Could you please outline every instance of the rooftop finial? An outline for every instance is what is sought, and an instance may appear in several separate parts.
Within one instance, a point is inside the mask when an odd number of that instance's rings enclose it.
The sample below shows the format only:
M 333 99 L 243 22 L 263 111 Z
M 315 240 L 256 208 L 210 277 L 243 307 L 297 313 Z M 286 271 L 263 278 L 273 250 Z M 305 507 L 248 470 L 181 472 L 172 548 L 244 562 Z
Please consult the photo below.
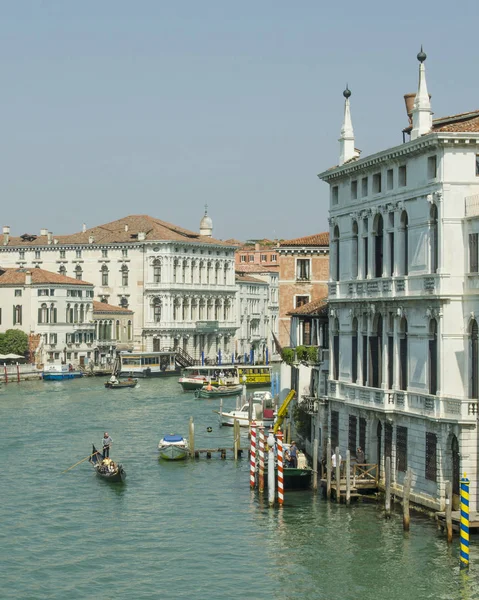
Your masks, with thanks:
M 426 60 L 427 56 L 425 52 L 423 51 L 423 47 L 421 44 L 421 49 L 419 53 L 417 55 L 417 60 L 421 63 L 422 63 Z
M 208 204 L 206 202 L 205 205 L 205 215 L 207 215 Z
M 344 91 L 343 90 L 343 95 L 347 100 L 351 95 L 351 91 L 349 89 L 348 84 L 346 84 L 346 87 Z

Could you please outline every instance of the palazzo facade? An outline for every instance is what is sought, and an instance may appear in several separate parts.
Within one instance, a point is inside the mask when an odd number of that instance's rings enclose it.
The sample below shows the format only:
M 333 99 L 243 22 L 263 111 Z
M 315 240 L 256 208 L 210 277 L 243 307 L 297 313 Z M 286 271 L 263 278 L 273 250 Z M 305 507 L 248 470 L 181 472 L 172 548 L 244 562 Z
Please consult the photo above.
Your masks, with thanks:
M 340 136 L 340 165 L 318 175 L 330 185 L 330 369 L 328 391 L 328 418 L 325 427 L 333 447 L 339 445 L 343 458 L 348 448 L 354 457 L 358 445 L 364 449 L 367 463 L 377 463 L 383 479 L 385 457 L 391 457 L 394 493 L 400 497 L 407 469 L 412 470 L 412 501 L 436 509 L 444 508 L 445 481 L 452 481 L 455 508 L 459 499 L 459 480 L 465 472 L 471 481 L 471 508 L 476 511 L 478 497 L 477 476 L 478 447 L 477 424 L 478 402 L 478 358 L 479 278 L 478 257 L 479 215 L 479 111 L 433 120 L 425 75 L 425 53 L 419 52 L 419 91 L 405 96 L 410 123 L 403 133 L 405 143 L 362 159 L 355 147 L 350 110 L 350 91 L 346 88 L 343 126 Z

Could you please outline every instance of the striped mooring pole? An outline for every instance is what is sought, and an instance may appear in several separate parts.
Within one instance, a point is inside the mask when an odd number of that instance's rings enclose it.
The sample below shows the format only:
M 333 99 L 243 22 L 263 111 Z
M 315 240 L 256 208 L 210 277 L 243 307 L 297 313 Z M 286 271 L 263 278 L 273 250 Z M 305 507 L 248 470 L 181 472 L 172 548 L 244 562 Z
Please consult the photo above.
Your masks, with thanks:
M 255 482 L 256 460 L 256 425 L 255 421 L 251 421 L 251 433 L 250 456 L 250 488 L 253 489 L 255 488 Z
M 264 491 L 264 463 L 265 455 L 264 451 L 265 447 L 264 442 L 265 442 L 264 435 L 264 426 L 259 427 L 259 491 L 262 492 Z
M 284 484 L 283 461 L 283 433 L 279 430 L 277 433 L 277 478 L 278 498 L 278 502 L 279 506 L 282 506 L 284 502 Z
M 464 472 L 464 476 L 461 480 L 460 485 L 460 565 L 462 569 L 467 569 L 469 566 L 469 484 L 471 483 Z

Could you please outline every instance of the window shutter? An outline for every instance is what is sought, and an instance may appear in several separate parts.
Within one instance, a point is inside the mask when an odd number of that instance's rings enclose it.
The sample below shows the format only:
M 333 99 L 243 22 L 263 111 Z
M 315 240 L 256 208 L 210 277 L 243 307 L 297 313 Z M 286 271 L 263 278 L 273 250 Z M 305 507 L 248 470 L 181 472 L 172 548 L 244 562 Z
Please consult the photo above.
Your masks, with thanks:
M 38 323 L 41 324 L 42 322 L 42 310 L 40 307 L 38 310 Z

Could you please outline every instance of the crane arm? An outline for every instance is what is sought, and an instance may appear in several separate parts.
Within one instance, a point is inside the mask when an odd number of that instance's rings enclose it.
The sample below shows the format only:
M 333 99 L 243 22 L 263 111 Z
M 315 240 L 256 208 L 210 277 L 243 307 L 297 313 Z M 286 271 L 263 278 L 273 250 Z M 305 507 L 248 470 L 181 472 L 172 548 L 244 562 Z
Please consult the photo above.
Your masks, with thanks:
M 287 413 L 288 406 L 295 396 L 297 391 L 291 390 L 286 397 L 278 411 L 276 421 L 274 425 L 273 431 L 275 435 L 282 425 L 285 417 Z

